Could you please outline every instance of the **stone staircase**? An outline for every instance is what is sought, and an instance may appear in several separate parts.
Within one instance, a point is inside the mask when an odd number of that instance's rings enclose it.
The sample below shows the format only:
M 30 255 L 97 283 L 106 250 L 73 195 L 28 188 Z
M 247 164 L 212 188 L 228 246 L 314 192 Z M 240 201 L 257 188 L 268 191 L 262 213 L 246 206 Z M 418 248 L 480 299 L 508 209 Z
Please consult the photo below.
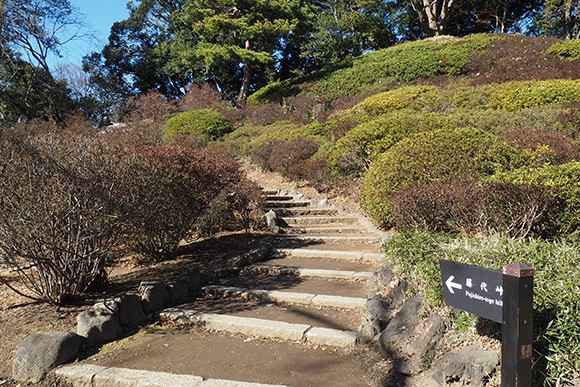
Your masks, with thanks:
M 243 341 L 248 337 L 302 345 L 310 347 L 337 348 L 348 351 L 355 347 L 357 340 L 357 330 L 364 316 L 368 293 L 366 282 L 380 266 L 382 258 L 379 250 L 383 237 L 356 216 L 345 214 L 324 203 L 317 203 L 289 193 L 266 192 L 267 198 L 265 211 L 275 211 L 280 231 L 275 238 L 268 260 L 233 270 L 236 275 L 217 278 L 202 289 L 202 296 L 192 302 L 161 311 L 159 318 L 201 331 L 233 335 Z M 303 385 L 315 385 L 311 379 Z
M 275 211 L 281 230 L 275 241 L 269 260 L 248 266 L 240 270 L 236 276 L 222 278 L 203 288 L 203 297 L 192 304 L 189 308 L 168 309 L 160 314 L 161 318 L 191 324 L 215 331 L 245 334 L 264 338 L 311 343 L 336 347 L 353 347 L 356 342 L 356 330 L 362 318 L 367 299 L 365 281 L 370 278 L 382 258 L 379 252 L 381 237 L 359 222 L 357 217 L 339 213 L 336 208 L 273 191 L 267 193 L 265 211 Z M 247 303 L 248 307 L 239 307 L 239 301 Z M 325 318 L 312 317 L 322 312 Z M 288 313 L 288 307 L 292 308 L 293 313 Z

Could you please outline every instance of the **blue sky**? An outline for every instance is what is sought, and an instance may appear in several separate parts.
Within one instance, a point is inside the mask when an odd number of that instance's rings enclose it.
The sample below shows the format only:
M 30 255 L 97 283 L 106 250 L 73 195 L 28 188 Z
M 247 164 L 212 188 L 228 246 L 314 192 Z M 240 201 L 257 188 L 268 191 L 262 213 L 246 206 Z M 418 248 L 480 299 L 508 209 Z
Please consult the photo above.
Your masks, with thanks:
M 110 32 L 110 29 L 114 22 L 128 18 L 128 11 L 126 5 L 129 0 L 70 0 L 73 7 L 77 8 L 81 15 L 81 19 L 87 24 L 89 34 L 94 36 L 92 39 L 86 38 L 69 42 L 61 52 L 62 58 L 53 58 L 54 64 L 71 64 L 80 65 L 84 55 L 94 51 L 100 51 L 106 43 Z

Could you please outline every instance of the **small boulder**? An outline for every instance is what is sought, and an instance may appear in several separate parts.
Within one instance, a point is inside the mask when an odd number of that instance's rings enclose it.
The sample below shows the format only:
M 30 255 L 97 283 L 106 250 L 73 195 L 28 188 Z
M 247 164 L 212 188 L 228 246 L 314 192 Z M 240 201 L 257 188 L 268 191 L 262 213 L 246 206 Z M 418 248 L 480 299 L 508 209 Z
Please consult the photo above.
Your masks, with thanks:
M 432 314 L 428 320 L 424 321 L 419 317 L 422 304 L 422 294 L 417 294 L 406 302 L 401 309 L 393 318 L 379 337 L 379 344 L 384 357 L 388 359 L 394 360 L 396 370 L 406 375 L 415 375 L 423 371 L 428 364 L 430 356 L 437 344 L 443 336 L 444 324 L 442 318 L 436 314 Z
M 80 351 L 83 343 L 82 338 L 71 332 L 44 332 L 26 337 L 17 350 L 13 360 L 12 373 L 12 378 L 17 381 L 38 383 L 42 380 L 48 370 L 52 367 L 67 363 L 76 358 Z
M 139 288 L 139 292 L 141 296 L 143 310 L 146 314 L 154 312 L 160 310 L 169 300 L 169 295 L 166 288 L 165 284 L 161 282 L 157 281 L 145 281 L 140 284 Z
M 492 374 L 499 363 L 499 357 L 496 351 L 490 351 L 474 346 L 469 346 L 462 349 L 458 352 L 451 352 L 446 354 L 441 360 L 440 367 L 445 379 L 461 380 L 465 383 L 475 386 L 484 386 L 486 381 Z
M 113 299 L 106 299 L 106 300 L 96 303 L 93 307 L 94 310 L 102 313 L 103 314 L 118 314 L 119 312 L 119 303 L 117 300 Z
M 379 295 L 375 295 L 367 301 L 366 306 L 367 315 L 372 319 L 386 321 L 389 319 L 389 312 L 388 312 L 384 302 Z
M 169 294 L 170 300 L 172 302 L 177 302 L 182 300 L 188 297 L 189 293 L 188 282 L 183 278 L 181 278 L 176 280 L 172 281 L 167 284 L 167 290 Z
M 115 299 L 119 305 L 119 319 L 122 326 L 129 328 L 137 326 L 142 324 L 146 321 L 146 317 L 141 304 L 141 299 L 137 295 L 131 294 L 123 294 Z
M 202 284 L 202 276 L 200 270 L 196 268 L 193 268 L 185 273 L 181 278 L 184 279 L 187 284 L 190 294 L 196 294 L 200 291 Z
M 105 314 L 95 310 L 89 310 L 79 314 L 77 317 L 77 334 L 82 337 L 85 337 L 89 345 L 92 346 L 109 342 L 115 340 L 123 335 L 123 331 L 117 315 Z
M 370 343 L 374 341 L 381 330 L 381 325 L 379 320 L 371 318 L 367 316 L 362 322 L 358 330 L 357 336 L 359 341 L 363 343 Z

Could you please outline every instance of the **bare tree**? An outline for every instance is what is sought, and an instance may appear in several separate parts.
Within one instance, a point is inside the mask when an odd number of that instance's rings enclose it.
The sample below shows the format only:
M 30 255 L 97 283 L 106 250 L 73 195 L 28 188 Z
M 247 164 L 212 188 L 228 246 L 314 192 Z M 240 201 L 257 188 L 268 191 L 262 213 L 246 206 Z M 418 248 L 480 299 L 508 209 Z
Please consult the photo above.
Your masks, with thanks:
M 40 82 L 50 99 L 49 104 L 55 119 L 62 120 L 67 104 L 66 87 L 56 79 L 51 73 L 49 62 L 50 55 L 60 56 L 62 47 L 73 40 L 83 38 L 84 23 L 77 17 L 76 11 L 71 5 L 69 0 L 5 0 L 1 3 L 0 12 L 0 54 L 5 73 L 3 78 L 14 77 L 24 69 L 30 79 L 29 85 Z M 24 106 L 28 105 L 35 97 L 25 90 L 21 91 Z M 2 84 L 4 88 L 12 83 L 4 80 Z

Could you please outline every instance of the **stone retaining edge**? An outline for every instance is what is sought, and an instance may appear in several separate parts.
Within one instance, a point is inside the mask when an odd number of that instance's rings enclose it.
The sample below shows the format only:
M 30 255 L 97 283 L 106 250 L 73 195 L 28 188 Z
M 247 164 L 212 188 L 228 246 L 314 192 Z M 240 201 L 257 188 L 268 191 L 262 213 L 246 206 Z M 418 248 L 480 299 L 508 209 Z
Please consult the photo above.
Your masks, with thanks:
M 199 376 L 175 374 L 160 372 L 111 367 L 106 367 L 95 365 L 69 365 L 57 369 L 55 373 L 59 379 L 72 383 L 77 387 L 148 387 L 251 387 L 285 387 L 285 386 L 219 379 L 205 379 Z

